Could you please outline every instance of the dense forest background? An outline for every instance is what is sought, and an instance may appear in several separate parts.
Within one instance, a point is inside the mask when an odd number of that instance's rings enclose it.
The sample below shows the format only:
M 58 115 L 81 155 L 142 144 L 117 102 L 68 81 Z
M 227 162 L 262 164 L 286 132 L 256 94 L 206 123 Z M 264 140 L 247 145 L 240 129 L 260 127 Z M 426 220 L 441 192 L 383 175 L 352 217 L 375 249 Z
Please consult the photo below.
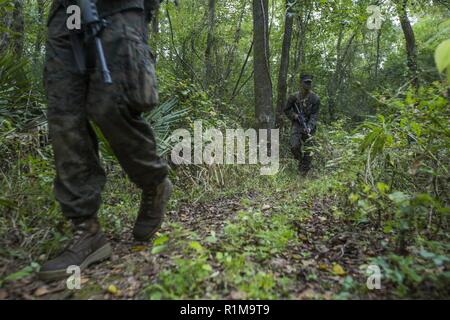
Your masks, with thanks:
M 159 140 L 161 154 L 168 157 L 171 149 L 170 134 L 176 128 L 192 128 L 195 120 L 202 120 L 204 128 L 281 128 L 281 167 L 278 175 L 271 177 L 258 176 L 256 166 L 173 166 L 171 174 L 176 186 L 169 219 L 150 247 L 139 245 L 127 246 L 127 234 L 137 210 L 138 191 L 125 177 L 99 130 L 102 158 L 110 179 L 100 217 L 110 237 L 116 241 L 117 257 L 106 267 L 99 267 L 87 275 L 83 291 L 67 293 L 62 287 L 44 285 L 34 280 L 33 275 L 43 261 L 62 247 L 69 230 L 52 195 L 53 165 L 46 125 L 46 104 L 42 81 L 48 8 L 51 0 L 0 0 L 0 298 L 41 298 L 53 294 L 59 297 L 98 298 L 253 298 L 324 299 L 349 298 L 448 298 L 450 285 L 449 200 L 449 150 L 450 6 L 447 0 L 332 1 L 288 0 L 198 0 L 164 1 L 149 27 L 149 44 L 156 58 L 161 104 L 145 116 L 152 124 Z M 314 74 L 314 90 L 321 98 L 319 129 L 313 148 L 313 171 L 308 178 L 299 177 L 288 148 L 290 124 L 281 112 L 288 95 L 298 90 L 301 72 Z M 382 290 L 369 290 L 366 285 L 368 265 L 378 265 L 382 271 Z

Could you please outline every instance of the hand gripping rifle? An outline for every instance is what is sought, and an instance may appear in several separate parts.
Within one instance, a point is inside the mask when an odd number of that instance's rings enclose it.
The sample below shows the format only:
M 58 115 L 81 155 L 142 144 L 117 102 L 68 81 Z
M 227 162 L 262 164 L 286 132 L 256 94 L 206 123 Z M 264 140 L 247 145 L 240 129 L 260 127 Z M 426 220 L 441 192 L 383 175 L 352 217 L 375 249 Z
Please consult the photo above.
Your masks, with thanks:
M 96 5 L 95 0 L 76 0 L 77 3 L 81 10 L 82 20 L 85 27 L 85 37 L 88 42 L 93 39 L 96 47 L 97 54 L 100 64 L 103 80 L 105 84 L 112 84 L 112 80 L 110 72 L 107 65 L 106 59 L 104 53 L 103 46 L 100 38 L 100 34 L 107 24 L 106 20 L 100 19 Z

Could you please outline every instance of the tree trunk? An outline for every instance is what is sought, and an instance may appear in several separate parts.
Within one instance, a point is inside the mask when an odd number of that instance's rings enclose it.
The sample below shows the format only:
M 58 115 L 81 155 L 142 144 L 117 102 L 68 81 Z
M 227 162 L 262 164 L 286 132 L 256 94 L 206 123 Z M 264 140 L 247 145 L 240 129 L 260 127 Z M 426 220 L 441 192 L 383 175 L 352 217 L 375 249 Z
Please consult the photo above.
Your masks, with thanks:
M 269 66 L 268 15 L 268 0 L 253 0 L 253 34 L 254 46 L 253 50 L 254 62 L 254 82 L 255 110 L 256 124 L 257 128 L 264 129 L 273 128 L 273 108 L 272 85 Z
M 230 76 L 232 72 L 235 59 L 236 55 L 236 51 L 237 49 L 242 36 L 241 32 L 241 28 L 245 13 L 246 13 L 247 0 L 244 0 L 238 22 L 238 24 L 237 28 L 235 32 L 233 44 L 230 49 L 227 53 L 227 61 L 228 59 L 226 70 L 224 74 L 224 81 L 226 82 Z
M 24 0 L 14 0 L 13 21 L 11 27 L 12 35 L 11 39 L 11 43 L 10 43 L 12 51 L 18 59 L 22 56 L 24 43 L 24 17 L 23 13 L 24 5 Z
M 41 55 L 42 48 L 44 40 L 45 32 L 45 28 L 40 26 L 45 26 L 44 14 L 45 8 L 45 0 L 37 0 L 36 4 L 37 8 L 38 17 L 39 25 L 36 33 L 36 40 L 34 46 L 34 59 L 35 65 L 41 56 Z
M 341 46 L 344 33 L 343 27 L 341 28 L 338 37 L 336 47 L 336 64 L 334 73 L 330 80 L 328 87 L 328 104 L 329 120 L 331 121 L 335 120 L 336 116 L 335 107 L 336 109 L 336 95 L 338 88 L 338 79 L 340 71 L 341 61 Z
M 407 0 L 401 0 L 401 3 L 397 2 L 397 9 L 399 18 L 404 35 L 406 43 L 407 63 L 409 70 L 409 76 L 414 87 L 418 89 L 419 83 L 417 68 L 417 57 L 415 37 L 407 12 Z
M 23 47 L 24 28 L 23 11 L 23 0 L 14 0 L 12 6 L 13 4 L 13 10 L 5 10 L 4 8 L 0 8 L 2 29 L 4 29 L 0 35 L 0 54 L 4 54 L 10 48 L 16 56 L 19 57 L 22 55 Z
M 159 10 L 156 10 L 155 14 L 152 18 L 152 23 L 151 21 L 152 26 L 151 31 L 152 29 L 152 33 L 157 34 L 159 33 Z
M 336 120 L 336 116 L 337 96 L 341 88 L 342 82 L 345 76 L 345 72 L 349 64 L 344 64 L 345 61 L 349 53 L 354 39 L 356 35 L 356 32 L 353 33 L 348 40 L 344 50 L 342 52 L 342 44 L 344 33 L 344 26 L 342 26 L 339 33 L 336 48 L 336 67 L 332 77 L 331 78 L 328 87 L 328 105 L 329 117 L 330 121 Z
M 287 78 L 289 66 L 290 50 L 292 38 L 293 20 L 293 16 L 290 12 L 290 8 L 292 4 L 292 0 L 286 0 L 286 9 L 285 24 L 283 40 L 279 73 L 277 89 L 277 96 L 276 119 L 276 127 L 281 127 L 283 122 L 282 120 L 283 110 L 286 103 L 287 87 Z
M 297 85 L 298 77 L 301 69 L 301 65 L 305 63 L 305 54 L 304 49 L 306 44 L 305 37 L 310 20 L 312 10 L 310 1 L 303 1 L 304 6 L 301 7 L 299 15 L 296 20 L 298 29 L 296 45 L 295 52 L 295 56 L 293 69 L 289 83 L 289 87 L 292 88 Z
M 0 55 L 3 55 L 7 49 L 9 45 L 10 35 L 8 31 L 9 30 L 10 30 L 13 19 L 12 18 L 12 13 L 0 7 L 1 18 L 0 16 L 0 18 L 1 24 L 4 29 L 5 30 L 0 33 Z
M 208 11 L 208 28 L 207 41 L 205 55 L 205 86 L 206 88 L 213 83 L 214 79 L 213 57 L 214 33 L 215 23 L 215 12 L 216 0 L 209 0 Z

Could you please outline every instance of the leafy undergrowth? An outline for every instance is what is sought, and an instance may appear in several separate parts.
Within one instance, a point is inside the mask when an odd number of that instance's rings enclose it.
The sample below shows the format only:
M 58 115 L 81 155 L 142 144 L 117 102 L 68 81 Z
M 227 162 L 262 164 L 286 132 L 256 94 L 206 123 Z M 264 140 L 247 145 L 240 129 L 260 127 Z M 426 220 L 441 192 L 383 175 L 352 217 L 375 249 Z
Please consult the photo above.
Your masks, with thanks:
M 37 152 L 22 136 L 5 136 L 5 144 L 0 145 L 11 152 L 11 162 L 1 169 L 6 171 L 0 183 L 3 193 L 0 200 L 0 298 L 48 299 L 52 298 L 145 299 L 217 299 L 355 299 L 428 298 L 441 299 L 450 297 L 449 184 L 449 131 L 446 125 L 450 116 L 445 88 L 436 83 L 417 92 L 409 91 L 402 97 L 394 97 L 384 101 L 383 114 L 367 120 L 350 132 L 344 119 L 319 128 L 313 146 L 314 169 L 308 177 L 299 177 L 286 149 L 288 137 L 282 134 L 280 172 L 272 177 L 260 176 L 258 168 L 253 166 L 192 166 L 175 168 L 171 177 L 176 186 L 165 223 L 151 243 L 135 243 L 130 236 L 139 201 L 139 191 L 128 182 L 117 165 L 111 160 L 105 159 L 110 181 L 104 193 L 104 203 L 99 218 L 114 247 L 114 255 L 110 261 L 98 265 L 83 273 L 81 290 L 67 291 L 64 281 L 49 285 L 37 281 L 34 275 L 44 261 L 61 249 L 68 238 L 68 226 L 52 196 L 52 179 L 51 154 L 48 145 Z
M 241 185 L 224 191 L 196 193 L 196 201 L 183 199 L 183 188 L 177 187 L 166 222 L 151 244 L 133 242 L 130 231 L 135 213 L 136 195 L 122 200 L 123 190 L 110 190 L 100 216 L 113 245 L 114 254 L 111 260 L 95 266 L 83 273 L 81 290 L 67 290 L 65 281 L 48 285 L 36 280 L 33 273 L 47 256 L 42 254 L 49 247 L 32 251 L 33 261 L 18 271 L 17 265 L 26 261 L 19 251 L 16 259 L 11 259 L 9 266 L 16 268 L 15 272 L 9 271 L 2 281 L 1 298 L 42 299 L 219 299 L 374 299 L 397 298 L 448 297 L 447 257 L 449 248 L 437 243 L 438 248 L 427 248 L 433 244 L 425 242 L 423 246 L 407 256 L 393 255 L 395 241 L 389 234 L 366 223 L 357 223 L 345 212 L 346 198 L 342 196 L 347 182 L 353 179 L 352 175 L 332 174 L 318 178 L 314 172 L 307 178 L 301 178 L 288 165 L 275 177 L 254 176 Z M 366 285 L 368 267 L 371 263 L 377 265 L 382 269 L 381 290 L 369 290 Z M 62 235 L 52 243 L 61 241 Z

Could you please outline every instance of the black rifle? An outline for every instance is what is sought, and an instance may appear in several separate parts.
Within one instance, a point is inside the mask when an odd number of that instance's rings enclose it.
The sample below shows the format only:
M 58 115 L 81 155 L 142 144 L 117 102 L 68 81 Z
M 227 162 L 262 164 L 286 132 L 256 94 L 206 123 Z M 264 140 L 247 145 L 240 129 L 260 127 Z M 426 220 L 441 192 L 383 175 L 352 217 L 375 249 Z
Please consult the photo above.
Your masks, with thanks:
M 303 132 L 304 133 L 308 135 L 308 137 L 311 135 L 310 132 L 309 128 L 308 128 L 304 114 L 300 111 L 298 107 L 297 103 L 296 101 L 294 105 L 296 110 L 295 110 L 298 116 L 297 120 L 299 123 Z
M 106 59 L 104 53 L 103 46 L 100 38 L 100 34 L 107 24 L 106 20 L 98 18 L 99 16 L 95 1 L 93 0 L 76 0 L 77 3 L 81 10 L 82 17 L 82 21 L 85 29 L 85 40 L 88 42 L 94 40 L 98 57 L 100 64 L 103 79 L 105 84 L 112 84 L 112 80 L 110 72 L 107 65 Z

